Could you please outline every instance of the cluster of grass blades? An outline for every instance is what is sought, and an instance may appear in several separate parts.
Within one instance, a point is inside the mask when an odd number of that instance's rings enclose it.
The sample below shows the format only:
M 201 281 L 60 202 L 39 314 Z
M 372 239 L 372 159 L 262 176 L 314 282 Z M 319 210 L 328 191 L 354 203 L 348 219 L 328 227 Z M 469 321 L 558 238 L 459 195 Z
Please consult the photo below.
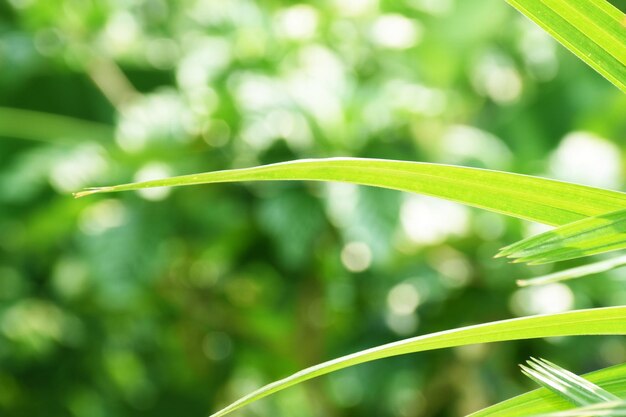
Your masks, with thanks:
M 125 191 L 156 187 L 224 183 L 224 182 L 297 180 L 346 182 L 418 193 L 441 198 L 515 217 L 560 227 L 508 246 L 497 255 L 514 258 L 516 262 L 528 262 L 532 264 L 554 262 L 626 248 L 626 209 L 626 194 L 618 192 L 536 177 L 482 169 L 426 163 L 356 158 L 332 158 L 294 161 L 250 168 L 203 173 L 136 183 L 94 188 L 76 193 L 76 198 L 98 193 Z M 534 284 L 584 276 L 594 272 L 594 266 L 538 281 Z M 619 261 L 601 264 L 600 269 L 619 266 Z
M 544 359 L 538 359 L 532 358 L 527 361 L 527 365 L 520 365 L 523 373 L 543 387 L 545 387 L 558 394 L 575 405 L 580 406 L 587 406 L 604 402 L 609 402 L 620 401 L 620 398 L 604 389 L 581 377 Z
M 512 257 L 521 262 L 540 263 L 552 262 L 626 248 L 626 194 L 618 192 L 523 175 L 471 168 L 412 162 L 347 158 L 330 159 L 296 161 L 252 168 L 204 173 L 144 182 L 95 188 L 76 193 L 76 197 L 99 193 L 135 190 L 152 187 L 176 186 L 245 181 L 307 180 L 312 181 L 334 181 L 381 187 L 433 196 L 560 228 L 506 247 L 499 255 Z M 558 336 L 626 334 L 626 307 L 610 307 L 515 319 L 461 328 L 404 340 L 355 353 L 308 368 L 257 390 L 215 413 L 213 417 L 223 416 L 261 398 L 315 377 L 369 361 L 415 352 L 470 344 Z M 511 4 L 546 30 L 580 58 L 626 93 L 626 19 L 623 13 L 604 0 L 507 0 Z M 626 416 L 626 405 L 619 398 L 626 396 L 626 364 L 592 373 L 586 381 L 546 361 L 531 361 L 524 371 L 545 387 L 472 414 L 472 417 L 562 416 Z M 577 277 L 623 265 L 626 260 L 618 259 L 524 282 L 533 285 Z M 565 411 L 569 402 L 582 408 Z
M 621 210 L 591 217 L 562 226 L 558 228 L 524 240 L 502 249 L 499 255 L 515 259 L 516 262 L 526 262 L 532 264 L 541 264 L 561 261 L 613 251 L 626 248 L 626 210 Z
M 560 396 L 565 400 L 578 407 L 570 410 L 539 414 L 533 417 L 586 416 L 603 416 L 614 417 L 626 415 L 626 402 L 616 395 L 584 378 L 579 376 L 544 359 L 532 358 L 527 362 L 528 366 L 520 365 L 523 373 L 545 388 Z
M 541 383 L 542 388 L 515 397 L 473 413 L 469 417 L 523 417 L 552 415 L 552 413 L 573 412 L 578 404 L 571 399 L 566 397 L 559 391 L 552 389 L 550 385 Z M 586 383 L 590 383 L 611 395 L 621 398 L 626 397 L 626 364 L 622 364 L 603 369 L 584 375 Z M 599 404 L 609 404 L 602 400 L 598 400 Z M 580 414 L 589 416 L 595 414 Z M 609 416 L 611 414 L 600 414 Z M 572 384 L 571 377 L 569 384 Z M 545 364 L 550 367 L 549 363 Z
M 189 185 L 241 181 L 312 180 L 340 181 L 421 193 L 444 198 L 525 219 L 529 219 L 551 225 L 560 225 L 583 220 L 600 212 L 611 212 L 626 203 L 626 194 L 541 178 L 481 169 L 422 163 L 346 158 L 297 161 L 245 169 L 213 172 L 145 182 L 98 188 L 79 193 L 77 197 L 97 193 L 136 190 L 151 187 Z M 220 417 L 262 398 L 312 378 L 362 363 L 397 355 L 469 344 L 558 336 L 614 334 L 626 334 L 626 307 L 574 311 L 566 313 L 509 320 L 447 331 L 404 340 L 359 352 L 311 367 L 261 388 L 217 412 L 211 417 Z M 626 391 L 626 382 L 622 380 Z

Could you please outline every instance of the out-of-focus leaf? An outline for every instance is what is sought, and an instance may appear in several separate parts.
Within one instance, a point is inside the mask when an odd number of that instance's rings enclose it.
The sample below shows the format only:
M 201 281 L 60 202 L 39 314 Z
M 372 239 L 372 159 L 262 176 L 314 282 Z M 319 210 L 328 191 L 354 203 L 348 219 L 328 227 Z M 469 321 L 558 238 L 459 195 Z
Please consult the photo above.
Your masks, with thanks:
M 626 265 L 626 256 L 620 256 L 614 258 L 588 264 L 581 266 L 560 271 L 531 279 L 518 280 L 516 281 L 519 286 L 534 286 L 570 280 L 604 272 Z
M 0 107 L 0 137 L 5 136 L 23 139 L 44 141 L 56 143 L 82 143 L 89 140 L 101 142 L 110 141 L 113 137 L 114 132 L 112 127 L 99 123 L 58 115 L 14 108 Z
M 244 406 L 274 393 L 316 377 L 359 364 L 388 357 L 424 351 L 471 344 L 559 336 L 611 334 L 626 334 L 626 306 L 595 309 L 581 310 L 563 313 L 513 319 L 460 328 L 403 340 L 362 351 L 307 368 L 288 377 L 265 386 L 245 396 L 210 417 L 218 417 L 226 415 Z
M 532 379 L 540 385 L 556 393 L 576 405 L 581 406 L 585 406 L 610 401 L 620 401 L 618 397 L 577 375 L 544 359 L 538 359 L 532 358 L 527 362 L 528 366 L 520 365 L 524 374 Z
M 625 15 L 606 0 L 506 0 L 512 5 L 544 29 L 581 59 L 626 93 L 626 42 Z
M 545 388 L 541 388 L 504 401 L 471 414 L 467 417 L 526 417 L 532 415 L 541 415 L 567 409 L 572 405 L 560 396 Z M 584 375 L 585 379 L 597 385 L 603 389 L 619 397 L 626 397 L 626 363 L 603 369 Z
M 334 158 L 293 161 L 251 168 L 203 173 L 130 184 L 95 188 L 76 193 L 76 198 L 96 193 L 135 190 L 144 188 L 244 181 L 294 180 L 335 181 L 382 187 L 439 197 L 512 216 L 553 225 L 561 225 L 595 215 L 617 210 L 626 204 L 626 194 L 617 192 L 541 178 L 503 172 L 463 167 L 416 162 L 352 158 Z
M 560 261 L 603 253 L 626 248 L 626 210 L 620 210 L 615 212 L 590 217 L 523 240 L 502 249 L 498 256 L 505 256 L 515 259 L 515 262 L 527 262 L 531 264 L 540 264 Z

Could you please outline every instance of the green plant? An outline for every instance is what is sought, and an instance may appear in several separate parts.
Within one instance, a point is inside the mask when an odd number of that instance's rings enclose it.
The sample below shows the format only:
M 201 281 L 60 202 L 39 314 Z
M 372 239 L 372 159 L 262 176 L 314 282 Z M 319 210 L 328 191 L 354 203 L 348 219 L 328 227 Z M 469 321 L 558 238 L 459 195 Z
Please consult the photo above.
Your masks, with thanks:
M 520 218 L 560 227 L 555 230 L 522 241 L 504 248 L 499 255 L 512 257 L 521 262 L 542 263 L 553 262 L 626 248 L 626 240 L 622 232 L 626 194 L 613 191 L 509 173 L 443 165 L 382 160 L 338 158 L 334 159 L 297 161 L 245 169 L 204 173 L 151 181 L 95 188 L 76 193 L 80 197 L 98 193 L 136 190 L 154 187 L 177 186 L 239 181 L 268 181 L 291 180 L 334 181 L 381 187 L 430 195 Z M 255 391 L 213 415 L 222 416 L 261 398 L 314 377 L 368 361 L 419 351 L 469 344 L 543 337 L 602 334 L 626 334 L 626 311 L 623 307 L 585 310 L 491 323 L 422 336 L 373 348 L 311 367 Z M 534 20 L 591 66 L 622 90 L 626 92 L 626 33 L 623 29 L 624 15 L 615 8 L 602 0 L 573 1 L 545 0 L 510 1 L 510 3 Z M 472 416 L 500 415 L 512 416 L 546 412 L 563 404 L 553 402 L 544 389 L 478 412 Z M 615 393 L 623 396 L 626 389 L 623 365 L 593 374 L 605 385 L 611 385 Z M 604 415 L 620 415 L 622 403 L 602 405 Z M 575 275 L 581 276 L 597 269 L 583 266 Z M 553 415 L 588 415 L 589 407 L 571 413 Z M 541 283 L 563 279 L 562 275 L 541 278 Z M 536 369 L 526 371 L 536 376 Z M 614 261 L 608 267 L 620 264 Z

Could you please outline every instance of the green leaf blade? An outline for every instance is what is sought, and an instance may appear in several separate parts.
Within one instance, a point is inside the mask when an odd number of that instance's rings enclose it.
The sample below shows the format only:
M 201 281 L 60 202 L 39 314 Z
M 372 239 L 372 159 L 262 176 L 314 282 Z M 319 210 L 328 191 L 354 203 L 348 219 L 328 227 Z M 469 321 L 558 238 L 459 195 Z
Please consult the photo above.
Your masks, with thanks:
M 624 92 L 626 92 L 626 28 L 624 22 L 624 14 L 605 0 L 506 0 L 513 6 L 540 26 L 581 59 Z
M 524 219 L 552 225 L 561 225 L 592 216 L 620 209 L 626 206 L 626 194 L 622 193 L 542 178 L 496 171 L 455 166 L 404 161 L 357 158 L 333 158 L 294 161 L 250 168 L 211 172 L 144 182 L 97 188 L 75 193 L 77 197 L 103 192 L 113 192 L 165 186 L 177 186 L 246 181 L 304 180 L 313 181 L 333 181 L 380 187 L 433 196 Z
M 605 272 L 626 265 L 626 255 L 617 257 L 576 267 L 537 277 L 528 279 L 521 279 L 516 281 L 517 285 L 522 287 L 543 285 L 585 277 L 594 274 Z
M 244 406 L 274 393 L 316 377 L 359 364 L 388 357 L 424 351 L 472 344 L 558 336 L 626 334 L 626 307 L 610 307 L 605 308 L 575 311 L 564 313 L 513 319 L 461 328 L 408 339 L 369 349 L 329 361 L 303 370 L 288 377 L 265 386 L 224 408 L 210 417 L 222 417 Z

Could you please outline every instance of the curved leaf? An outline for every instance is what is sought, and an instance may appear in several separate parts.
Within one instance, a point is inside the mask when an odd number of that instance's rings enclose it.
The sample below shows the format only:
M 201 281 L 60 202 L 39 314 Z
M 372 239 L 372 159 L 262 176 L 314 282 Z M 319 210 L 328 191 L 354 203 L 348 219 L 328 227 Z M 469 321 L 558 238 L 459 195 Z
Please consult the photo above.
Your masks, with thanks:
M 408 191 L 442 198 L 508 215 L 551 225 L 562 225 L 590 216 L 606 213 L 626 206 L 626 194 L 617 192 L 530 176 L 480 169 L 436 164 L 374 159 L 348 158 L 332 158 L 294 161 L 250 168 L 211 172 L 122 185 L 96 188 L 74 194 L 79 197 L 96 193 L 132 190 L 154 187 L 191 185 L 243 181 L 303 180 L 345 182 Z
M 403 340 L 362 351 L 326 362 L 303 370 L 288 377 L 265 386 L 240 399 L 216 413 L 210 417 L 220 417 L 271 394 L 313 378 L 355 365 L 383 358 L 417 352 L 471 344 L 557 336 L 626 334 L 626 307 L 612 307 L 568 312 L 564 313 L 513 319 L 466 327 Z

